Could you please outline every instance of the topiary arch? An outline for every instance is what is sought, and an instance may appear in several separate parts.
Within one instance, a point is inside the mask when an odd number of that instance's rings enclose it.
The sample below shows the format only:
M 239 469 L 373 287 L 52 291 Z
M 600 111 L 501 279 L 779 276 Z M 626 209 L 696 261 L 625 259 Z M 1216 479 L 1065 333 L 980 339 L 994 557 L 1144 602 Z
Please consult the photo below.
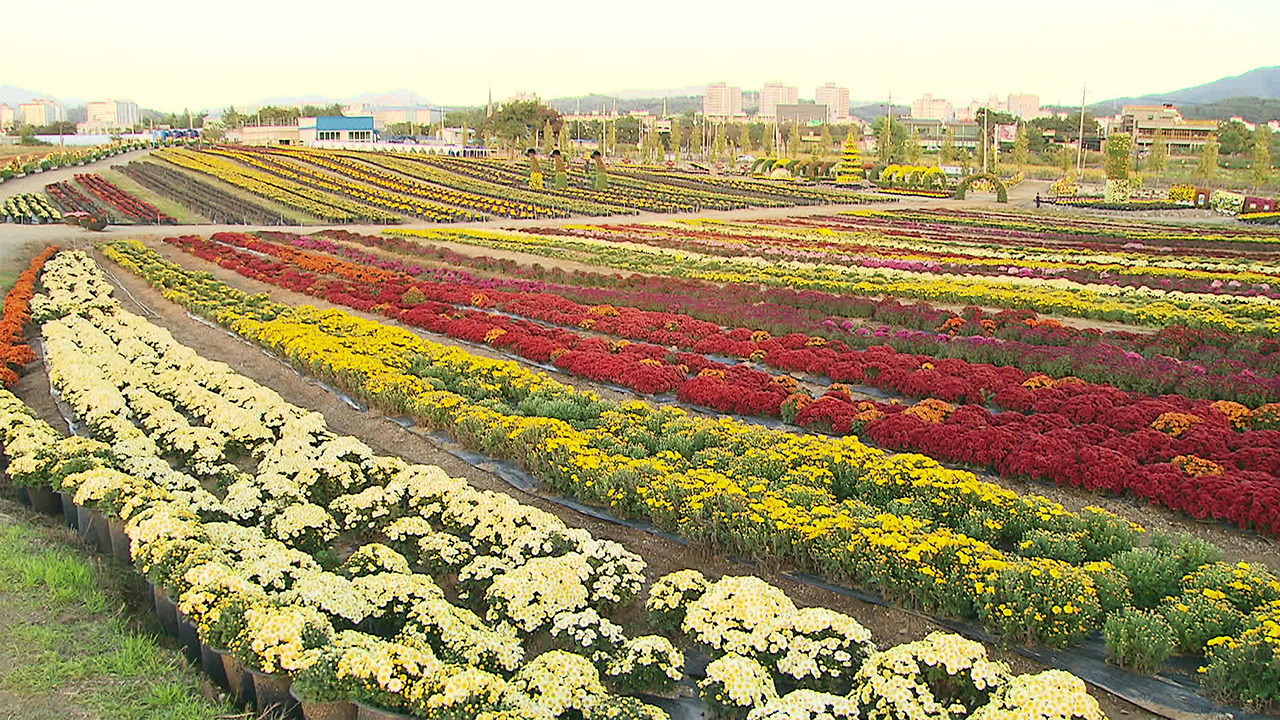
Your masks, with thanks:
M 972 183 L 980 179 L 984 179 L 988 180 L 995 186 L 997 195 L 997 202 L 1002 203 L 1008 203 L 1008 192 L 1006 187 L 1002 181 L 992 173 L 977 173 L 964 178 L 957 187 L 954 197 L 957 199 L 965 199 L 966 193 Z

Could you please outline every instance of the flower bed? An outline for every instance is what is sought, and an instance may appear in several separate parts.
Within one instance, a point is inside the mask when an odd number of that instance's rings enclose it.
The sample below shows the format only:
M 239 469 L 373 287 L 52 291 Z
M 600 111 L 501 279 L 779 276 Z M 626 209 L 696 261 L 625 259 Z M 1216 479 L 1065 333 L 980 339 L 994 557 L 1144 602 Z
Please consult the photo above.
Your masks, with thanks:
M 0 384 L 6 387 L 16 384 L 19 378 L 14 368 L 20 368 L 34 361 L 36 357 L 31 348 L 24 342 L 23 329 L 29 317 L 31 299 L 34 294 L 35 282 L 45 262 L 59 250 L 55 245 L 46 248 L 33 259 L 6 294 L 0 314 Z
M 1183 543 L 1168 549 L 1134 547 L 1135 528 L 1097 509 L 1076 515 L 1032 495 L 1016 495 L 913 456 L 884 456 L 847 439 L 835 441 L 735 426 L 731 421 L 704 421 L 630 402 L 604 413 L 589 431 L 574 429 L 584 416 L 571 407 L 579 394 L 507 364 L 471 358 L 455 349 L 438 348 L 408 334 L 332 311 L 292 310 L 255 302 L 251 319 L 235 294 L 210 294 L 218 283 L 183 281 L 191 275 L 129 244 L 116 244 L 107 252 L 127 267 L 168 285 L 168 297 L 213 315 L 239 333 L 352 390 L 389 412 L 403 412 L 447 428 L 471 447 L 520 461 L 550 485 L 724 549 L 746 555 L 786 557 L 835 579 L 853 582 L 922 606 L 980 618 L 1014 641 L 1068 643 L 1095 628 L 1112 609 L 1130 605 L 1128 585 L 1141 588 L 1143 604 L 1180 594 L 1180 579 L 1215 554 L 1201 543 Z M 1136 572 L 1158 562 L 1169 570 L 1154 586 Z M 1241 600 L 1257 608 L 1280 584 L 1267 574 L 1265 594 Z M 828 487 L 852 489 L 844 504 L 836 503 Z M 555 416 L 509 414 L 555 408 Z M 215 305 L 201 305 L 201 297 L 222 297 Z M 1026 558 L 997 548 L 1008 543 Z M 607 448 L 627 448 L 631 455 L 619 456 Z M 940 493 L 947 495 L 946 503 L 929 502 Z M 411 364 L 422 374 L 404 373 Z M 955 534 L 953 525 L 974 535 Z M 986 535 L 998 545 L 974 539 Z
M 126 216 L 136 221 L 155 224 L 177 224 L 175 219 L 159 211 L 154 207 L 124 192 L 101 176 L 96 174 L 85 174 L 77 173 L 75 176 L 76 182 L 101 199 L 122 212 Z
M 294 407 L 219 363 L 208 362 L 109 298 L 110 288 L 83 254 L 67 254 L 51 265 L 43 280 L 50 293 L 34 304 L 48 342 L 50 376 L 93 437 L 63 439 L 9 394 L 0 392 L 0 430 L 13 481 L 73 493 L 76 503 L 122 521 L 134 564 L 197 628 L 202 642 L 226 650 L 253 673 L 295 678 L 303 700 L 350 700 L 429 717 L 474 717 L 505 710 L 510 717 L 661 718 L 666 714 L 620 693 L 661 690 L 681 676 L 681 653 L 663 636 L 625 637 L 599 613 L 625 605 L 640 589 L 641 558 L 501 495 L 479 492 L 433 468 L 376 456 L 355 439 L 334 436 L 316 415 Z M 680 641 L 718 655 L 701 687 L 708 702 L 723 701 L 722 684 L 739 682 L 719 669 L 731 663 L 754 663 L 761 689 L 727 704 L 732 712 L 767 717 L 818 701 L 867 708 L 898 700 L 875 680 L 905 652 L 963 651 L 967 662 L 940 675 L 918 670 L 922 690 L 942 693 L 983 673 L 972 709 L 1012 707 L 1003 689 L 1037 681 L 1041 676 L 1013 677 L 1006 665 L 989 661 L 980 645 L 942 634 L 880 653 L 853 618 L 817 608 L 797 610 L 784 594 L 755 578 L 726 577 L 712 584 L 692 570 L 656 582 L 646 605 L 658 623 L 680 616 Z M 355 530 L 380 539 L 323 566 L 310 554 L 342 531 Z M 1081 682 L 1070 679 L 1070 695 L 1100 718 Z M 525 645 L 548 639 L 565 647 L 525 658 Z M 202 481 L 219 477 L 222 498 L 206 490 Z M 257 477 L 228 461 L 255 460 Z M 416 569 L 432 566 L 448 586 Z
M 6 197 L 0 209 L 0 220 L 18 223 L 44 223 L 61 221 L 61 213 L 51 205 L 45 196 L 35 194 L 26 193 Z
M 154 163 L 137 161 L 111 167 L 151 190 L 173 199 L 184 206 L 216 223 L 226 224 L 297 225 L 295 221 L 225 192 L 171 168 L 161 166 Z

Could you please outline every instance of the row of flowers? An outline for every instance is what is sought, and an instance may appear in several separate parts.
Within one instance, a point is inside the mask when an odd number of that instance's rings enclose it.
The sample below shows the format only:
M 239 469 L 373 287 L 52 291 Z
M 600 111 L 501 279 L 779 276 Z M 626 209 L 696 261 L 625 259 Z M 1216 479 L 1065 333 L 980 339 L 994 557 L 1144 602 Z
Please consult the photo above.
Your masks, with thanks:
M 1015 247 L 980 245 L 980 239 L 963 232 L 938 233 L 919 240 L 886 231 L 870 232 L 845 228 L 839 218 L 812 217 L 780 227 L 773 221 L 750 223 L 709 220 L 674 220 L 657 224 L 612 226 L 587 226 L 561 231 L 585 237 L 635 237 L 655 246 L 725 257 L 751 256 L 784 261 L 811 261 L 837 265 L 933 272 L 942 271 L 977 276 L 1067 279 L 1074 282 L 1214 294 L 1278 297 L 1271 289 L 1280 277 L 1280 271 L 1263 256 L 1246 266 L 1237 258 L 1159 257 L 1123 251 L 1102 253 L 1068 252 L 1050 245 L 1025 244 Z
M 1276 301 L 1280 296 L 1269 289 L 1276 278 L 1274 266 L 1261 266 L 1268 272 L 1239 274 L 1257 285 L 1235 295 L 1231 283 L 1241 286 L 1234 272 L 1221 273 L 1112 264 L 1073 270 L 1062 262 L 1038 261 L 1019 268 L 1004 257 L 943 262 L 927 258 L 885 258 L 840 252 L 840 244 L 824 240 L 805 240 L 800 246 L 771 250 L 758 233 L 750 232 L 744 237 L 716 232 L 673 229 L 667 224 L 648 225 L 588 226 L 534 229 L 527 231 L 556 239 L 577 238 L 606 243 L 626 242 L 661 249 L 692 252 L 695 260 L 719 270 L 740 269 L 762 263 L 778 263 L 787 271 L 815 280 L 849 279 L 863 281 L 848 288 L 854 294 L 868 294 L 866 284 L 893 282 L 907 294 L 932 299 L 929 283 L 941 278 L 969 298 L 980 300 L 987 295 L 997 299 L 1008 293 L 1049 285 L 1064 300 L 1075 295 L 1096 302 L 1112 300 L 1141 317 L 1142 306 L 1164 304 L 1194 307 L 1239 318 L 1274 319 Z M 1164 273 L 1199 276 L 1179 283 L 1148 281 L 1144 276 Z M 1031 300 L 997 302 L 1003 305 L 1041 309 Z M 836 249 L 809 249 L 807 243 L 834 245 Z
M 30 316 L 30 303 L 35 291 L 35 282 L 45 262 L 59 250 L 56 246 L 46 248 L 33 259 L 6 294 L 0 318 L 0 385 L 7 387 L 13 386 L 19 379 L 15 368 L 20 368 L 35 360 L 35 353 L 24 340 L 24 327 Z
M 6 197 L 0 208 L 0 219 L 7 222 L 28 223 L 45 223 L 61 221 L 61 212 L 53 207 L 45 196 L 31 193 L 25 193 Z
M 462 191 L 448 189 L 411 180 L 380 169 L 373 165 L 367 165 L 354 161 L 341 153 L 319 149 L 285 148 L 268 148 L 258 151 L 306 162 L 360 182 L 376 186 L 396 194 L 409 195 L 491 216 L 516 219 L 527 219 L 545 217 L 568 217 L 569 213 L 537 204 L 522 202 L 507 198 L 494 198 Z
M 173 199 L 185 207 L 217 224 L 297 225 L 296 221 L 268 210 L 254 203 L 234 195 L 172 168 L 162 166 L 152 162 L 135 161 L 124 165 L 111 166 L 141 185 L 159 194 Z
M 361 182 L 352 182 L 346 178 L 313 170 L 303 164 L 291 162 L 283 157 L 237 148 L 213 148 L 202 152 L 215 157 L 233 160 L 255 170 L 320 193 L 360 205 L 375 208 L 389 216 L 411 215 L 433 222 L 446 222 L 480 220 L 487 219 L 485 214 L 433 201 L 422 200 L 398 190 L 393 191 Z
M 72 256 L 45 276 L 51 296 L 38 304 L 40 315 L 52 317 L 90 296 L 98 312 L 47 320 L 51 376 L 100 440 L 60 439 L 10 395 L 0 396 L 0 427 L 16 481 L 48 483 L 124 525 L 134 563 L 193 622 L 206 644 L 225 649 L 257 674 L 295 676 L 300 696 L 313 702 L 351 699 L 429 717 L 460 717 L 504 709 L 517 718 L 557 717 L 575 711 L 588 718 L 665 716 L 653 707 L 610 693 L 668 689 L 682 675 L 683 657 L 663 636 L 628 638 L 586 603 L 588 596 L 603 596 L 606 608 L 623 604 L 639 587 L 643 562 L 539 512 L 447 479 L 438 469 L 377 458 L 353 439 L 328 437 L 317 419 L 219 365 L 202 360 L 154 326 L 109 305 L 101 278 L 86 277 L 87 258 Z M 655 582 L 646 605 L 658 626 L 680 628 L 673 636 L 714 657 L 699 690 L 726 717 L 772 718 L 834 709 L 849 717 L 874 708 L 892 717 L 908 717 L 954 698 L 958 681 L 969 710 L 1043 712 L 1066 700 L 1081 718 L 1102 717 L 1080 681 L 1061 671 L 1014 678 L 1005 664 L 989 661 L 981 645 L 942 634 L 877 653 L 868 632 L 850 617 L 819 608 L 798 610 L 783 593 L 753 577 L 726 577 L 712 584 L 695 571 L 681 571 Z M 159 457 L 177 453 L 190 470 L 203 475 L 214 462 L 229 460 L 226 443 L 200 461 L 183 454 L 172 426 L 186 415 L 208 419 L 260 462 L 259 488 L 274 484 L 271 517 L 229 516 L 241 503 L 212 510 Z M 376 531 L 407 554 L 380 543 L 363 545 L 328 573 L 299 551 L 298 519 L 285 499 L 296 492 L 313 499 L 332 494 L 335 483 L 347 491 L 329 504 L 341 528 Z M 469 610 L 445 600 L 441 587 L 413 566 L 454 578 L 460 598 L 482 596 L 490 626 Z M 517 633 L 548 638 L 559 648 L 525 660 Z M 962 656 L 941 674 L 928 672 L 932 657 Z M 1054 691 L 1037 702 L 1016 694 L 1029 688 Z M 920 685 L 911 695 L 888 691 L 904 679 Z M 182 406 L 166 405 L 145 386 L 181 399 Z M 915 668 L 902 665 L 903 656 L 918 659 Z M 140 436 L 129 415 L 148 431 Z
M 98 161 L 121 153 L 155 146 L 151 142 L 139 140 L 128 140 L 84 148 L 69 148 L 39 156 L 15 157 L 8 160 L 4 165 L 0 165 L 0 182 L 18 176 L 68 166 L 77 166 Z
M 255 319 L 240 314 L 243 301 L 224 293 L 216 306 L 202 309 L 242 336 L 268 347 L 322 377 L 340 384 L 390 413 L 406 413 L 430 425 L 448 428 L 464 443 L 489 454 L 518 460 L 552 486 L 733 553 L 791 558 L 800 566 L 941 612 L 980 618 L 1009 641 L 1068 643 L 1100 626 L 1103 618 L 1138 601 L 1147 607 L 1184 592 L 1180 579 L 1215 557 L 1214 549 L 1195 542 L 1137 547 L 1138 529 L 1096 508 L 1076 514 L 1032 495 L 1019 496 L 916 456 L 885 456 L 850 441 L 796 436 L 627 403 L 602 413 L 589 431 L 556 418 L 579 413 L 572 400 L 582 395 L 507 363 L 478 359 L 453 348 L 440 348 L 402 331 L 332 312 L 255 304 Z M 107 251 L 119 263 L 169 288 L 168 297 L 196 309 L 193 295 L 204 295 L 210 281 L 185 282 L 192 275 L 135 246 L 116 244 Z M 1280 595 L 1280 582 L 1264 570 L 1250 568 L 1259 579 L 1244 602 L 1256 608 Z M 1087 549 L 1079 564 L 1049 558 L 1058 544 L 1075 542 Z M 1024 559 L 975 538 L 1011 543 Z M 836 503 L 831 487 L 848 499 Z
M 158 152 L 157 157 L 182 168 L 211 176 L 219 180 L 263 198 L 329 222 L 346 222 L 367 221 L 382 222 L 399 221 L 400 217 L 353 202 L 298 183 L 290 182 L 266 173 L 243 167 L 227 159 L 185 148 L 173 148 Z
M 800 332 L 863 347 L 887 343 L 900 351 L 1018 367 L 1059 377 L 1071 375 L 1151 394 L 1173 392 L 1194 397 L 1237 400 L 1252 405 L 1280 399 L 1269 386 L 1280 371 L 1280 340 L 1172 324 L 1156 333 L 1078 329 L 1024 310 L 991 313 L 970 306 L 959 313 L 919 303 L 905 305 L 894 299 L 873 300 L 826 293 L 749 285 L 722 286 L 687 278 L 574 271 L 460 253 L 440 245 L 393 236 L 371 236 L 330 229 L 319 234 L 328 238 L 488 272 L 495 271 L 515 279 L 489 281 L 500 287 L 550 291 L 582 303 L 629 306 L 656 311 L 678 311 L 713 323 L 749 325 L 779 335 Z M 263 234 L 267 237 L 310 247 L 320 238 Z M 313 245 L 327 251 L 345 254 L 344 245 Z M 369 253 L 351 257 L 365 263 Z M 857 318 L 877 323 L 863 327 Z
M 44 187 L 45 192 L 64 213 L 82 213 L 107 220 L 112 220 L 110 211 L 105 210 L 89 197 L 83 193 L 70 181 L 61 181 L 49 184 Z
M 701 279 L 723 284 L 755 284 L 867 296 L 911 297 L 931 301 L 1036 310 L 1048 313 L 1157 326 L 1178 324 L 1241 333 L 1274 334 L 1280 326 L 1280 304 L 1265 298 L 1178 293 L 1100 285 L 1079 285 L 1068 281 L 1021 278 L 978 278 L 877 268 L 868 270 L 809 263 L 768 263 L 748 258 L 734 259 L 676 253 L 662 249 L 562 234 L 574 232 L 572 227 L 531 232 L 466 230 L 388 230 L 401 236 L 459 243 L 544 256 L 563 257 L 615 269 Z
M 1055 381 L 1046 377 L 1000 374 L 956 360 L 931 361 L 881 348 L 840 356 L 802 336 L 777 339 L 742 329 L 725 335 L 744 348 L 711 347 L 672 330 L 676 316 L 661 313 L 655 321 L 667 342 L 702 352 L 756 357 L 779 366 L 798 355 L 804 362 L 789 369 L 815 370 L 820 360 L 829 376 L 918 396 L 1001 405 L 1035 413 L 1006 412 L 995 416 L 980 407 L 967 406 L 949 418 L 942 432 L 924 422 L 859 406 L 841 386 L 816 403 L 789 378 L 712 362 L 697 353 L 675 353 L 681 367 L 663 363 L 668 354 L 661 346 L 604 341 L 479 311 L 459 312 L 452 303 L 471 303 L 627 336 L 626 313 L 613 306 L 574 307 L 572 302 L 451 284 L 413 283 L 389 273 L 373 285 L 369 268 L 347 267 L 351 282 L 319 279 L 194 237 L 169 241 L 247 276 L 365 310 L 375 310 L 409 324 L 474 342 L 485 342 L 590 379 L 616 382 L 646 393 L 676 390 L 680 399 L 716 410 L 758 415 L 783 415 L 802 426 L 843 435 L 864 432 L 886 447 L 926 452 L 931 456 L 993 469 L 1008 477 L 1047 479 L 1096 491 L 1134 492 L 1148 500 L 1201 517 L 1215 517 L 1271 534 L 1280 533 L 1280 452 L 1280 405 L 1262 406 L 1253 412 L 1236 403 L 1133 396 L 1073 379 Z M 325 262 L 340 273 L 345 262 L 225 232 L 214 239 L 287 259 L 303 259 L 313 269 Z M 1169 462 L 1180 456 L 1194 456 L 1213 465 L 1212 481 L 1191 476 Z M 630 320 L 644 332 L 644 317 Z M 686 381 L 684 367 L 698 375 Z M 885 405 L 894 413 L 905 406 Z
M 147 203 L 134 197 L 99 175 L 77 173 L 75 176 L 76 182 L 101 199 L 122 212 L 126 216 L 138 221 L 157 224 L 176 224 L 176 220 Z
M 839 213 L 840 218 L 852 227 L 887 229 L 894 234 L 923 237 L 940 233 L 948 236 L 960 231 L 979 233 L 996 240 L 1003 245 L 1065 243 L 1067 247 L 1095 250 L 1108 248 L 1159 255 L 1172 253 L 1183 254 L 1192 248 L 1209 251 L 1209 256 L 1233 250 L 1257 251 L 1277 242 L 1276 235 L 1228 225 L 1215 225 L 1211 227 L 1183 226 L 1099 217 L 1054 218 L 1020 213 L 936 208 L 886 211 L 876 210 L 860 210 Z M 787 225 L 796 224 L 794 218 L 773 220 L 772 224 Z

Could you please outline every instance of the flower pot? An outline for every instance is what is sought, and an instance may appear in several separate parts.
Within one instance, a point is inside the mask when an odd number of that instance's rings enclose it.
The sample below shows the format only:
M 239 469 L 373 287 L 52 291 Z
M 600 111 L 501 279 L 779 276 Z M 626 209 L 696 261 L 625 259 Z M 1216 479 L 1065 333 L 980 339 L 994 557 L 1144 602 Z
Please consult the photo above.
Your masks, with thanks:
M 176 611 L 177 637 L 185 655 L 193 663 L 202 661 L 198 633 L 194 624 L 182 612 Z
M 17 496 L 20 503 L 26 506 L 30 506 L 31 502 L 29 492 L 27 488 L 22 486 L 17 486 Z
M 243 666 L 237 658 L 230 652 L 224 652 L 221 656 L 228 687 L 233 697 L 237 701 L 247 704 L 252 701 L 254 694 L 251 676 L 245 671 Z
M 305 701 L 297 695 L 291 687 L 290 694 L 300 705 L 305 720 L 357 720 L 357 707 L 349 701 L 313 702 Z
M 124 531 L 124 522 L 115 518 L 108 519 L 108 525 L 113 553 L 116 560 L 128 568 L 132 569 L 131 541 Z
M 96 535 L 92 523 L 92 518 L 89 509 L 83 506 L 76 506 L 78 532 L 83 540 L 88 543 L 96 543 Z
M 40 486 L 28 488 L 28 493 L 32 508 L 39 512 L 51 515 L 62 514 L 62 506 L 59 498 L 48 486 Z
M 110 528 L 104 515 L 99 510 L 90 510 L 90 515 L 92 519 L 92 525 L 94 532 L 94 536 L 98 550 L 101 554 L 110 555 L 112 551 Z
M 225 670 L 221 656 L 228 651 L 224 649 L 215 648 L 202 642 L 200 644 L 201 664 L 204 671 L 217 686 L 229 689 Z
M 286 674 L 269 674 L 250 669 L 248 671 L 253 680 L 253 685 L 256 698 L 256 708 L 259 714 L 267 713 L 271 711 L 281 712 L 287 716 L 292 717 L 298 708 L 298 704 L 290 694 L 292 679 Z
M 412 716 L 382 709 L 375 706 L 369 705 L 356 701 L 355 704 L 358 710 L 355 720 L 413 720 Z
M 155 587 L 154 592 L 156 615 L 163 631 L 173 637 L 177 637 L 178 633 L 177 612 L 175 604 L 171 601 L 160 587 Z
M 60 492 L 59 494 L 65 524 L 70 528 L 78 530 L 78 515 L 72 493 Z

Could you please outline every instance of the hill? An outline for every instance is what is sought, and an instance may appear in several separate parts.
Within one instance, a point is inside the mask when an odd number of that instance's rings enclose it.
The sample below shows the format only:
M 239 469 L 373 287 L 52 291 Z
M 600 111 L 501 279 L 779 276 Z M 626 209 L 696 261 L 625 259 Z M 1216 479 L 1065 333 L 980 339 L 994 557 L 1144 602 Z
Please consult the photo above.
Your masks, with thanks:
M 1224 78 L 1200 85 L 1162 93 L 1154 93 L 1133 97 L 1117 98 L 1094 104 L 1090 107 L 1117 106 L 1125 104 L 1153 104 L 1167 102 L 1178 104 L 1188 104 L 1203 105 L 1244 98 L 1256 98 L 1264 100 L 1280 100 L 1280 66 L 1255 68 L 1240 75 Z

